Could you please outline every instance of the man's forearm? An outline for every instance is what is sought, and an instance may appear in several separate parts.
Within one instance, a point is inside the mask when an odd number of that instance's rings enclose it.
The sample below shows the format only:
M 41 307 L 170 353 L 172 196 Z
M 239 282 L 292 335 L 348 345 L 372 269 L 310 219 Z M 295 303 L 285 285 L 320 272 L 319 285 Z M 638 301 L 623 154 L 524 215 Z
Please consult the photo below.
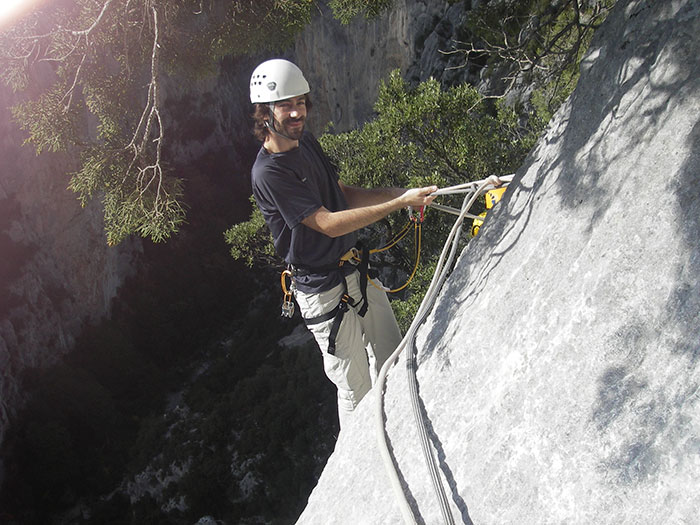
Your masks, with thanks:
M 349 190 L 347 186 L 341 186 L 351 197 L 347 200 L 356 203 L 364 203 L 346 210 L 331 212 L 323 206 L 302 221 L 304 225 L 331 237 L 337 237 L 362 228 L 379 220 L 392 212 L 407 206 L 422 206 L 429 205 L 434 197 L 429 195 L 437 190 L 437 186 L 432 186 L 407 190 L 396 188 L 381 190 L 370 190 L 357 192 L 357 187 Z
M 370 189 L 345 185 L 341 183 L 340 186 L 345 196 L 349 209 L 358 208 L 385 203 L 401 196 L 407 190 L 400 188 L 374 188 Z
M 323 207 L 313 214 L 302 221 L 305 225 L 323 233 L 331 237 L 338 237 L 357 230 L 369 225 L 385 217 L 394 211 L 401 209 L 403 205 L 399 199 L 395 198 L 367 206 L 368 205 L 335 212 L 331 212 Z

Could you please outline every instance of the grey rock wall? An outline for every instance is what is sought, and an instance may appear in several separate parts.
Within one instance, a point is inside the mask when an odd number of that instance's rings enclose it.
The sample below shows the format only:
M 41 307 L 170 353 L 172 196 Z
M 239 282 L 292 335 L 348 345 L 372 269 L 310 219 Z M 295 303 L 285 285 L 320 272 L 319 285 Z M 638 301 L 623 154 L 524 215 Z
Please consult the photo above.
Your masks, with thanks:
M 405 78 L 411 81 L 424 80 L 431 76 L 449 83 L 478 79 L 478 74 L 467 68 L 449 69 L 462 64 L 462 57 L 458 55 L 447 55 L 439 53 L 453 48 L 458 29 L 472 3 L 464 1 L 449 5 L 445 0 L 397 0 L 389 12 L 373 20 L 356 19 L 345 27 L 334 19 L 329 8 L 321 4 L 317 15 L 310 26 L 296 41 L 291 59 L 296 61 L 307 77 L 311 86 L 314 106 L 312 117 L 308 120 L 310 129 L 317 135 L 323 132 L 329 123 L 333 123 L 333 129 L 340 132 L 354 129 L 371 118 L 380 83 L 393 69 L 400 69 Z
M 431 316 L 418 335 L 418 382 L 430 434 L 441 461 L 441 473 L 457 522 L 484 524 L 582 524 L 697 523 L 700 511 L 700 301 L 700 78 L 697 66 L 700 49 L 700 5 L 692 0 L 621 0 L 595 38 L 576 90 L 556 117 L 475 240 L 462 255 Z M 376 446 L 374 392 L 361 403 L 353 422 L 341 431 L 338 443 L 298 523 L 383 524 L 403 523 Z M 390 372 L 386 389 L 386 425 L 390 443 L 419 523 L 442 523 L 413 423 L 403 358 Z
M 27 135 L 12 121 L 10 107 L 22 99 L 3 86 L 0 90 L 0 328 L 0 443 L 7 423 L 21 402 L 20 376 L 27 367 L 44 367 L 53 363 L 69 350 L 86 322 L 99 319 L 109 314 L 111 301 L 126 278 L 135 272 L 142 249 L 141 240 L 134 238 L 114 247 L 107 246 L 103 228 L 102 207 L 98 198 L 82 209 L 75 194 L 67 189 L 71 172 L 79 168 L 75 155 L 43 153 L 37 157 L 31 145 L 22 145 Z M 164 78 L 167 112 L 169 162 L 187 179 L 187 171 L 181 168 L 205 155 L 216 155 L 217 151 L 224 150 L 228 162 L 240 167 L 240 171 L 211 173 L 210 177 L 230 177 L 229 182 L 239 190 L 241 203 L 247 204 L 246 184 L 245 149 L 232 147 L 233 142 L 244 143 L 249 137 L 245 105 L 230 103 L 243 97 L 247 82 L 240 82 L 241 70 L 248 67 L 232 63 L 223 66 L 220 76 L 190 83 Z M 39 86 L 49 82 L 50 71 L 46 79 L 36 78 L 35 85 Z
M 124 279 L 133 269 L 133 261 L 140 249 L 138 242 L 127 242 L 118 247 L 108 247 L 103 233 L 100 202 L 92 202 L 83 210 L 72 192 L 67 189 L 70 172 L 77 168 L 76 160 L 71 155 L 47 153 L 37 157 L 32 147 L 22 145 L 26 136 L 11 119 L 10 107 L 20 101 L 19 97 L 4 86 L 0 89 L 0 273 L 0 443 L 8 421 L 22 398 L 19 383 L 22 371 L 29 367 L 44 366 L 54 362 L 69 349 L 84 323 L 99 318 L 109 312 L 110 303 Z

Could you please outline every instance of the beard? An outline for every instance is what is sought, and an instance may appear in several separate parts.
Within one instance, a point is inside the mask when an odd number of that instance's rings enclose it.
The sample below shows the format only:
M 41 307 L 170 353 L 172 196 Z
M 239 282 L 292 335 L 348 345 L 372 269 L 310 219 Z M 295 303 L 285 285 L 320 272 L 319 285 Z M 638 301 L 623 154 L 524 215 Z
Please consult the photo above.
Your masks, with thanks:
M 283 134 L 289 138 L 293 140 L 298 140 L 302 137 L 305 124 L 305 118 L 301 118 L 293 119 L 289 118 L 280 123 L 279 127 L 279 131 Z

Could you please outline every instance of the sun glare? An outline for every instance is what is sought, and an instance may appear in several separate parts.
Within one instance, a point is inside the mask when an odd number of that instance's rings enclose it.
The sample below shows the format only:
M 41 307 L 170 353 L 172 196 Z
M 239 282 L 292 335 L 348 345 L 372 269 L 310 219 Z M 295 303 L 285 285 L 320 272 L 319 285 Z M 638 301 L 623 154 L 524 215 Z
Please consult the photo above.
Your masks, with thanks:
M 30 7 L 34 0 L 0 0 L 0 26 L 1 26 L 7 23 L 11 23 L 15 18 Z

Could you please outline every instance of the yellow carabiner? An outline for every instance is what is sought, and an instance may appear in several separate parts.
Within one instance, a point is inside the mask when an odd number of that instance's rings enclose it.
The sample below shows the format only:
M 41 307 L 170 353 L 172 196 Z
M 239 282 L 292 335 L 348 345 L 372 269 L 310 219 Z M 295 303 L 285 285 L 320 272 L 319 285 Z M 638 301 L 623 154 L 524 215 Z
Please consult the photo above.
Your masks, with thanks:
M 288 275 L 291 281 L 292 277 L 292 273 L 291 271 L 287 269 L 282 272 L 281 277 L 281 287 L 285 297 L 291 296 L 291 292 L 289 290 L 287 286 L 285 277 Z
M 281 313 L 282 317 L 292 318 L 294 314 L 294 304 L 292 301 L 292 292 L 290 288 L 294 288 L 292 287 L 288 288 L 286 282 L 286 276 L 289 276 L 291 281 L 293 275 L 290 270 L 284 270 L 281 275 L 281 285 L 284 296 L 282 305 L 282 309 Z

